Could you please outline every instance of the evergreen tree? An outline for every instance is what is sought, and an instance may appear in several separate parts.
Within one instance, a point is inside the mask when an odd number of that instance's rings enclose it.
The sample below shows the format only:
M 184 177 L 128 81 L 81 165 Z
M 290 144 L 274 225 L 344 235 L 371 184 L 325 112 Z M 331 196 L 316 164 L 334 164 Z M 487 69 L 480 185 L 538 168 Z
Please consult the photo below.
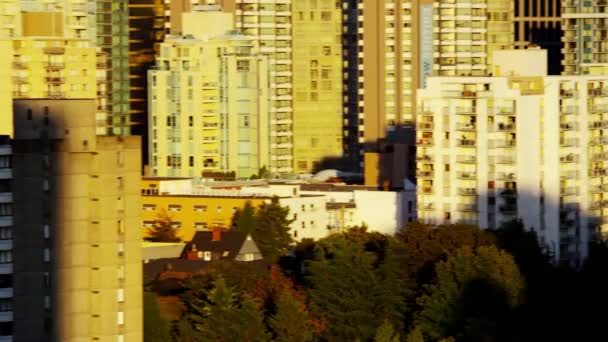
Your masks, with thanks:
M 263 322 L 263 317 L 251 298 L 244 296 L 240 301 L 231 288 L 226 285 L 224 279 L 220 277 L 215 281 L 215 286 L 210 290 L 206 291 L 206 296 L 200 297 L 190 297 L 186 317 L 193 326 L 195 341 L 214 341 L 221 342 L 242 341 L 249 342 L 266 341 L 268 337 Z
M 512 256 L 492 246 L 483 246 L 474 250 L 469 247 L 463 248 L 448 257 L 446 261 L 439 262 L 436 267 L 437 281 L 427 287 L 428 292 L 419 299 L 422 309 L 417 318 L 424 335 L 432 340 L 450 337 L 465 341 L 496 341 L 509 340 L 506 326 L 511 318 L 512 310 L 521 303 L 524 286 L 524 281 Z
M 152 342 L 167 342 L 171 340 L 169 324 L 161 315 L 158 304 L 157 297 L 154 293 L 145 291 L 144 294 L 144 340 Z
M 256 226 L 256 210 L 250 201 L 247 201 L 242 209 L 236 212 L 233 218 L 233 229 L 236 231 L 241 232 L 245 234 L 252 234 Z
M 425 342 L 420 326 L 416 325 L 410 332 L 407 337 L 406 342 Z
M 376 254 L 364 250 L 362 245 L 346 239 L 331 239 L 315 246 L 315 259 L 308 264 L 310 289 L 309 293 L 314 306 L 326 318 L 329 329 L 329 339 L 342 340 L 371 340 L 375 335 L 377 328 L 387 319 L 395 323 L 402 321 L 403 298 L 396 271 L 388 267 L 394 264 L 377 263 L 378 258 Z
M 172 226 L 172 219 L 170 215 L 164 210 L 157 212 L 157 217 L 153 227 L 148 230 L 150 235 L 147 239 L 148 241 L 157 242 L 179 242 L 180 238 L 176 236 L 175 230 Z
M 310 318 L 306 308 L 303 304 L 294 298 L 290 291 L 283 291 L 280 295 L 278 299 L 276 314 L 269 319 L 269 326 L 275 334 L 274 341 L 281 342 L 306 342 L 312 340 L 312 328 L 309 322 Z
M 262 205 L 258 210 L 255 218 L 256 226 L 252 233 L 252 237 L 264 257 L 269 261 L 273 263 L 277 262 L 280 257 L 286 255 L 293 242 L 289 225 L 294 221 L 289 219 L 289 208 L 280 206 L 278 197 L 274 196 L 270 203 Z
M 400 342 L 400 338 L 399 333 L 395 332 L 392 324 L 386 319 L 381 326 L 380 326 L 377 331 L 373 342 Z

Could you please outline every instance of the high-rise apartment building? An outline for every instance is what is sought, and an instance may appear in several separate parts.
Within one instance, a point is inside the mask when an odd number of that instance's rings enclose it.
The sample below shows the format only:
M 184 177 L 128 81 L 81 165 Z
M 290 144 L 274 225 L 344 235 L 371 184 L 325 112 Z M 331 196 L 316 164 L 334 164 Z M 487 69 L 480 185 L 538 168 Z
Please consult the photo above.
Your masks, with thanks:
M 513 2 L 509 0 L 458 1 L 454 0 L 396 0 L 392 1 L 358 0 L 357 5 L 358 17 L 357 28 L 358 42 L 358 98 L 349 98 L 349 102 L 357 101 L 358 112 L 351 114 L 349 120 L 359 121 L 359 135 L 363 137 L 363 147 L 367 153 L 379 153 L 386 140 L 391 141 L 394 129 L 400 126 L 410 126 L 416 121 L 416 89 L 424 88 L 427 77 L 433 75 L 458 76 L 487 75 L 493 51 L 513 47 Z M 375 168 L 379 166 L 367 164 L 365 168 Z
M 608 225 L 606 167 L 608 141 L 605 137 L 606 117 L 608 110 L 608 76 L 544 76 L 546 53 L 542 50 L 518 50 L 505 52 L 505 57 L 494 70 L 495 77 L 431 77 L 426 89 L 419 91 L 418 150 L 418 217 L 424 221 L 436 223 L 465 222 L 485 228 L 498 228 L 503 223 L 513 219 L 521 219 L 525 226 L 538 234 L 540 242 L 552 252 L 557 260 L 579 262 L 587 255 L 588 243 L 598 234 L 605 236 Z
M 12 341 L 14 316 L 13 313 L 13 307 L 14 280 L 12 263 L 13 261 L 13 215 L 14 211 L 13 206 L 12 180 L 13 176 L 12 169 L 12 146 L 8 135 L 0 135 L 0 300 L 2 311 L 0 311 L 0 340 Z
M 142 136 L 144 164 L 147 164 L 148 104 L 147 93 L 147 71 L 155 63 L 155 56 L 159 54 L 160 43 L 164 40 L 165 32 L 165 15 L 164 11 L 165 5 L 163 0 L 130 0 L 128 4 L 129 16 L 129 56 L 130 76 L 129 80 L 130 94 L 130 115 L 134 124 L 131 132 L 136 135 Z
M 128 0 L 95 0 L 94 8 L 91 14 L 95 16 L 95 36 L 91 39 L 108 55 L 107 72 L 107 109 L 111 116 L 112 122 L 107 134 L 118 135 L 131 135 L 131 126 L 137 119 L 131 117 L 130 102 L 130 83 L 129 78 L 130 74 L 129 57 L 129 33 Z
M 343 119 L 342 8 L 341 2 L 332 0 L 303 0 L 292 2 L 292 26 L 293 100 L 293 137 L 294 171 L 298 173 L 308 173 L 324 167 L 338 167 L 343 154 Z M 274 118 L 278 124 L 282 121 L 288 124 L 290 119 L 288 112 L 281 115 L 275 114 Z M 286 144 L 289 139 L 283 139 Z
M 270 115 L 270 133 L 272 141 L 270 147 L 271 160 L 268 169 L 273 173 L 288 173 L 293 171 L 293 95 L 292 34 L 292 0 L 277 0 L 270 2 L 263 0 L 222 0 L 218 2 L 225 10 L 234 14 L 235 28 L 245 35 L 253 37 L 259 46 L 261 52 L 269 56 L 271 71 Z
M 141 233 L 137 228 L 140 223 L 140 137 L 100 137 L 95 134 L 95 99 L 19 99 L 14 101 L 15 129 L 12 164 L 13 174 L 13 236 L 14 246 L 12 258 L 1 262 L 11 264 L 14 273 L 12 310 L 14 322 L 13 339 L 17 341 L 75 341 L 88 340 L 111 341 L 142 341 Z
M 514 17 L 515 27 L 515 48 L 525 48 L 531 45 L 537 45 L 547 50 L 549 58 L 548 71 L 550 75 L 557 75 L 561 73 L 561 61 L 563 57 L 561 53 L 561 2 L 556 0 L 515 0 L 515 13 Z
M 606 12 L 606 5 L 599 1 L 580 1 L 569 0 L 562 2 L 562 28 L 564 32 L 562 39 L 564 45 L 563 50 L 564 54 L 564 58 L 562 62 L 564 68 L 563 75 L 600 75 L 608 72 L 608 15 Z
M 110 119 L 105 119 L 107 126 L 105 134 L 123 135 L 130 134 L 129 89 L 129 66 L 128 53 L 129 41 L 127 0 L 0 0 L 0 38 L 39 37 L 59 37 L 71 39 L 88 39 L 91 43 L 90 47 L 98 47 L 108 55 L 106 74 L 107 84 L 106 103 L 107 107 L 99 111 L 107 111 Z
M 13 88 L 12 75 L 13 69 L 12 62 L 12 58 L 0 58 L 0 135 L 12 136 L 13 123 L 12 106 L 12 98 Z M 0 51 L 3 51 L 5 55 L 12 56 L 12 43 L 7 40 L 0 40 Z
M 255 39 L 232 32 L 232 16 L 213 7 L 206 7 L 198 11 L 184 14 L 184 36 L 168 36 L 165 42 L 161 44 L 161 52 L 154 69 L 149 72 L 150 111 L 151 115 L 150 130 L 150 157 L 152 174 L 160 176 L 198 176 L 210 172 L 235 172 L 238 177 L 248 177 L 271 164 L 271 144 L 269 111 L 270 93 L 270 66 L 267 56 L 260 53 Z

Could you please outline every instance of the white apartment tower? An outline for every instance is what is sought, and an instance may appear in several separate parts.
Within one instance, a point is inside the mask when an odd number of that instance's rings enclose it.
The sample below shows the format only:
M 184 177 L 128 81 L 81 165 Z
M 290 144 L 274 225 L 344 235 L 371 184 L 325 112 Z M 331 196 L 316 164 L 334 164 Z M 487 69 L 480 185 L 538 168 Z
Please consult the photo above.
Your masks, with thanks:
M 589 242 L 597 236 L 604 236 L 608 231 L 608 142 L 608 76 L 551 76 L 539 75 L 546 67 L 546 63 L 536 63 L 537 58 L 547 58 L 540 50 L 503 51 L 509 64 L 495 66 L 495 77 L 431 77 L 426 89 L 419 91 L 419 115 L 417 139 L 418 217 L 423 221 L 437 224 L 462 222 L 493 229 L 512 219 L 521 219 L 527 229 L 533 229 L 538 235 L 540 242 L 552 252 L 556 260 L 578 263 L 586 257 Z M 519 66 L 527 64 L 533 65 L 528 70 Z

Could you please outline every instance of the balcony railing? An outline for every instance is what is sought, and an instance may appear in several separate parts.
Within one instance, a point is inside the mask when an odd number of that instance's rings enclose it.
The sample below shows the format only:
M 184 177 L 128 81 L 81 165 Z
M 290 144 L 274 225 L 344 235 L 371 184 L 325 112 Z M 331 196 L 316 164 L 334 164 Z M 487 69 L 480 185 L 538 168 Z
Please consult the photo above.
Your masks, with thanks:
M 514 156 L 497 156 L 495 160 L 497 164 L 508 164 L 506 165 L 515 164 L 516 162 L 516 157 Z
M 578 145 L 578 139 L 576 138 L 564 138 L 560 139 L 560 146 L 563 147 L 577 147 Z
M 578 187 L 561 187 L 560 189 L 560 193 L 561 195 L 570 196 L 576 196 L 579 194 Z
M 477 194 L 477 190 L 474 188 L 458 188 L 458 194 L 462 196 L 476 196 Z
M 419 210 L 426 211 L 434 210 L 434 204 L 432 203 L 427 203 L 425 204 L 418 204 L 418 206 L 417 206 Z
M 499 195 L 503 197 L 516 197 L 517 195 L 517 191 L 514 189 L 505 189 L 501 191 L 500 191 Z
M 594 168 L 589 171 L 589 176 L 594 177 L 599 177 L 608 176 L 608 169 L 606 168 Z
M 506 148 L 515 147 L 516 145 L 516 140 L 512 139 L 510 140 L 497 140 L 495 143 L 495 147 L 498 148 Z
M 475 147 L 475 140 L 465 139 L 460 139 L 458 140 L 457 141 L 457 146 L 462 147 Z
M 560 162 L 563 163 L 569 163 L 578 162 L 579 158 L 579 156 L 575 154 L 567 154 L 569 155 L 561 156 L 560 158 Z
M 458 211 L 467 212 L 476 212 L 477 210 L 477 205 L 475 204 L 458 204 L 457 209 Z
M 418 140 L 418 145 L 423 146 L 433 146 L 434 144 L 434 142 L 432 138 L 423 138 Z
M 433 160 L 432 156 L 428 155 L 418 155 L 416 158 L 417 161 L 420 162 L 433 162 Z
M 477 162 L 476 156 L 472 155 L 458 155 L 456 158 L 457 163 L 473 164 Z
M 510 123 L 512 124 L 499 123 L 498 126 L 498 131 L 507 132 L 511 132 L 515 130 L 515 124 Z
M 422 130 L 433 130 L 434 125 L 433 122 L 419 122 L 417 125 L 417 129 Z
M 591 193 L 595 193 L 608 192 L 608 184 L 600 184 L 602 185 L 598 185 L 590 186 L 589 190 Z
M 513 181 L 517 179 L 516 174 L 514 173 L 498 173 L 496 177 L 496 180 L 505 181 Z
M 475 172 L 458 172 L 457 174 L 457 178 L 462 179 L 469 180 L 473 180 L 477 177 Z
M 473 123 L 457 123 L 456 126 L 456 130 L 461 131 L 475 131 L 476 129 L 476 125 Z
M 578 125 L 575 123 L 570 122 L 566 123 L 560 123 L 560 130 L 565 131 L 574 130 L 578 129 Z
M 418 178 L 433 178 L 434 176 L 434 171 L 430 170 L 431 171 L 417 171 L 417 173 L 416 173 Z
M 424 194 L 432 194 L 433 192 L 433 187 L 423 187 L 421 192 Z

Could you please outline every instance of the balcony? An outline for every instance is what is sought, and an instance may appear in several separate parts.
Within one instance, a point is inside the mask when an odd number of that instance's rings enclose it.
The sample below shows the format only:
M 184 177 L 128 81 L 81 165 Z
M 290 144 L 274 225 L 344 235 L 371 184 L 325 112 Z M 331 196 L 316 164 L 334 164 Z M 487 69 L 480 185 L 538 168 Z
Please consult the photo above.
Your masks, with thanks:
M 59 70 L 65 68 L 65 63 L 63 62 L 49 62 L 51 61 L 44 63 L 45 68 L 49 70 Z
M 574 97 L 576 93 L 575 90 L 571 89 L 561 89 L 560 92 L 560 97 L 566 98 L 573 97 Z
M 433 178 L 434 176 L 434 171 L 432 170 L 428 171 L 429 170 L 425 171 L 417 171 L 416 176 L 417 174 L 417 178 Z
M 576 196 L 579 194 L 578 187 L 561 187 L 560 190 L 560 194 L 564 196 Z
M 598 168 L 600 167 L 592 169 L 589 172 L 589 176 L 592 177 L 599 177 L 608 176 L 608 169 L 606 168 Z
M 595 105 L 591 107 L 590 112 L 593 113 L 601 113 L 608 112 L 608 105 L 602 104 L 600 105 Z
M 597 201 L 592 201 L 590 205 L 590 209 L 593 210 L 597 210 L 605 208 L 608 208 L 608 200 L 599 200 Z
M 0 179 L 12 179 L 12 169 L 8 168 L 4 168 L 6 169 L 0 169 Z
M 421 193 L 424 194 L 433 194 L 433 187 L 424 187 L 421 189 Z
M 12 192 L 0 192 L 0 203 L 12 203 L 13 201 L 13 196 Z
M 416 158 L 417 161 L 420 162 L 433 162 L 433 160 L 432 156 L 428 155 L 418 155 Z
M 425 204 L 418 204 L 418 210 L 425 211 L 430 211 L 434 210 L 434 204 L 432 203 L 429 203 Z
M 65 54 L 65 48 L 61 47 L 47 47 L 43 49 L 43 53 L 51 55 L 60 55 Z
M 591 121 L 589 124 L 589 128 L 592 129 L 604 129 L 608 128 L 608 120 L 599 120 L 595 121 Z
M 515 131 L 515 124 L 511 123 L 507 124 L 503 123 L 499 123 L 498 126 L 498 131 L 503 132 L 511 132 Z
M 460 139 L 458 140 L 457 141 L 457 146 L 462 147 L 475 147 L 475 140 L 467 139 Z
M 560 162 L 563 163 L 574 163 L 579 161 L 579 156 L 574 154 L 567 154 L 569 155 L 561 156 L 560 158 Z
M 474 107 L 456 107 L 456 114 L 463 115 L 475 115 L 476 113 L 476 108 Z
M 568 171 L 561 174 L 560 177 L 561 180 L 574 180 L 578 178 L 578 172 L 576 171 Z
M 419 138 L 418 145 L 421 146 L 434 146 L 433 138 L 421 138 L 420 140 Z
M 476 188 L 458 188 L 458 195 L 463 196 L 477 196 L 477 193 Z
M 592 186 L 591 185 L 589 189 L 590 193 L 597 193 L 608 192 L 608 184 L 602 184 L 600 185 L 596 185 Z
M 475 164 L 477 161 L 476 156 L 472 155 L 457 155 L 456 160 L 457 163 L 470 164 Z
M 458 204 L 457 209 L 458 211 L 465 212 L 477 212 L 477 205 L 475 204 Z
M 429 131 L 433 130 L 434 126 L 434 123 L 432 122 L 419 122 L 417 125 L 417 129 L 420 130 L 425 130 Z
M 561 139 L 560 140 L 560 147 L 577 147 L 578 145 L 578 139 L 574 138 L 563 138 Z
M 476 129 L 476 125 L 473 123 L 456 123 L 456 130 L 459 131 L 475 131 Z
M 560 123 L 560 130 L 563 131 L 569 131 L 578 129 L 578 125 L 576 123 L 568 122 L 566 123 Z
M 495 160 L 496 163 L 498 164 L 502 164 L 511 165 L 516 163 L 516 157 L 514 156 L 497 156 Z
M 515 181 L 517 178 L 515 173 L 498 173 L 496 176 L 496 180 L 503 181 Z
M 48 98 L 61 98 L 65 97 L 65 93 L 61 91 L 48 91 L 45 93 Z
M 507 140 L 497 140 L 495 144 L 495 147 L 498 148 L 511 148 L 516 146 L 516 140 L 514 139 L 509 139 Z
M 46 76 L 45 78 L 46 82 L 55 84 L 59 84 L 64 82 L 64 77 L 56 76 Z
M 560 113 L 563 114 L 567 115 L 570 114 L 577 114 L 578 112 L 578 107 L 574 106 L 565 106 L 560 108 Z
M 514 113 L 514 109 L 511 107 L 498 107 L 500 108 L 495 108 L 495 114 L 498 115 L 513 115 Z
M 475 172 L 459 172 L 457 173 L 457 177 L 458 179 L 469 180 L 475 180 L 476 178 L 477 177 Z

